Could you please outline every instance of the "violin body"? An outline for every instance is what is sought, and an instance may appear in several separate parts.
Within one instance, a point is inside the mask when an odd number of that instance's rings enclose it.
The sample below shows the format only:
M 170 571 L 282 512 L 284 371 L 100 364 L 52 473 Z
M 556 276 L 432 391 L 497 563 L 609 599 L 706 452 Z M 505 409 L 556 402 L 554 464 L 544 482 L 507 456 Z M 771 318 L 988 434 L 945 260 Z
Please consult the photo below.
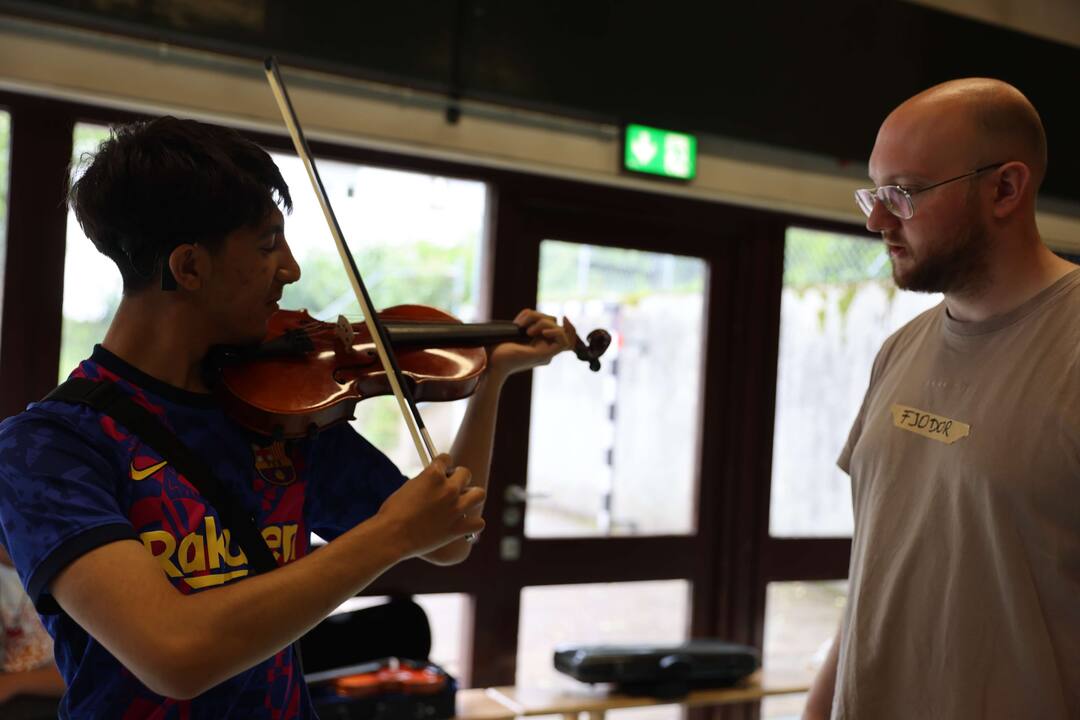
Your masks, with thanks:
M 270 319 L 266 339 L 253 351 L 226 352 L 219 368 L 216 389 L 227 413 L 240 424 L 256 432 L 279 439 L 304 437 L 351 418 L 357 401 L 392 393 L 390 386 L 365 323 L 337 324 L 315 320 L 304 310 L 279 310 Z M 485 344 L 521 338 L 521 329 L 509 322 L 466 326 L 450 314 L 424 305 L 401 305 L 380 312 L 404 378 L 416 401 L 450 401 L 472 395 L 487 364 Z
M 332 681 L 332 686 L 337 695 L 347 697 L 371 697 L 381 694 L 395 693 L 409 695 L 433 695 L 446 689 L 449 679 L 445 672 L 433 665 L 403 661 L 390 662 L 385 660 L 366 668 L 356 668 L 362 672 L 340 677 Z

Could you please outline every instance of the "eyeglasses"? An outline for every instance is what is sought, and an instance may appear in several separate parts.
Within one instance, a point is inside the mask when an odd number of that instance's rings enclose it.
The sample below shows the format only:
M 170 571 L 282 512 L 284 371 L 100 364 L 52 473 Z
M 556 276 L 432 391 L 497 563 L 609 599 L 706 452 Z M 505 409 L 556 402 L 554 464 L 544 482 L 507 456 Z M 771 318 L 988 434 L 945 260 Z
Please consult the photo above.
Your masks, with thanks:
M 970 177 L 986 171 L 1005 165 L 1004 161 L 981 167 L 964 174 L 921 188 L 913 189 L 900 185 L 888 185 L 870 189 L 859 189 L 855 191 L 855 198 L 858 205 L 867 217 L 871 216 L 876 201 L 880 201 L 889 212 L 900 219 L 907 220 L 914 216 L 913 196 L 955 181 Z

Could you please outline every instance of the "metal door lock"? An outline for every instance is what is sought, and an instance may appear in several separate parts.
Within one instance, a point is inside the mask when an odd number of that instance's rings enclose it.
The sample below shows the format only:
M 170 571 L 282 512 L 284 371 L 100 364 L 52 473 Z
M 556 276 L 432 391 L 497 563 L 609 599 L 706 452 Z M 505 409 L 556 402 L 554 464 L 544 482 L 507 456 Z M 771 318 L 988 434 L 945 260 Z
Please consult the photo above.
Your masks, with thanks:
M 504 501 L 508 504 L 521 504 L 533 500 L 544 499 L 550 496 L 546 493 L 529 493 L 524 486 L 512 484 L 506 487 L 504 491 Z
M 516 561 L 520 559 L 521 553 L 521 543 L 520 538 L 513 536 L 506 536 L 501 539 L 500 546 L 500 559 L 504 561 Z

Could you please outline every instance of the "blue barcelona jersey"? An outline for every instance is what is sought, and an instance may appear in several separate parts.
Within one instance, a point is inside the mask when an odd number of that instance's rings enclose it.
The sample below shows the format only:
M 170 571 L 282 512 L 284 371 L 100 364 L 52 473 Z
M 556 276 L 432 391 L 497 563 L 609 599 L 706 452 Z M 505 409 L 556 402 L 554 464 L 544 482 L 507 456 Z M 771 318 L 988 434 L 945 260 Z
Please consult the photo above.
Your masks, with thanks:
M 57 606 L 49 591 L 52 581 L 67 564 L 95 548 L 124 538 L 140 541 L 179 593 L 209 592 L 226 583 L 241 581 L 253 571 L 217 513 L 186 478 L 124 426 L 86 406 L 52 401 L 37 403 L 0 425 L 0 536 L 55 643 L 55 656 L 68 688 L 61 705 L 61 717 L 135 719 L 307 718 L 315 716 L 291 646 L 192 700 L 172 700 L 153 693 Z M 372 515 L 404 479 L 392 462 L 345 424 L 328 430 L 311 439 L 265 444 L 225 417 L 212 396 L 183 391 L 145 375 L 99 346 L 71 375 L 115 383 L 151 412 L 212 467 L 224 489 L 247 507 L 280 565 L 301 558 L 308 552 L 311 531 L 330 540 Z M 182 627 L 161 626 L 161 636 L 185 632 Z

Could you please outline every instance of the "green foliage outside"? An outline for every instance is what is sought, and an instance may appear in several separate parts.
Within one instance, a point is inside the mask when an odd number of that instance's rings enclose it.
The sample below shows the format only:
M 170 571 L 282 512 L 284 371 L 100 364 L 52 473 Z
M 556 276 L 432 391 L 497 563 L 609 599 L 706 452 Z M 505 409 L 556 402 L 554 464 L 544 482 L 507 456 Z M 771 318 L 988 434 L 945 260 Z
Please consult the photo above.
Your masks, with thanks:
M 793 227 L 786 233 L 784 271 L 784 287 L 802 289 L 824 284 L 833 285 L 872 280 L 889 280 L 891 273 L 884 245 L 878 241 L 845 235 Z
M 80 172 L 83 166 L 97 150 L 101 143 L 110 137 L 110 128 L 106 126 L 82 123 L 77 123 L 74 130 L 73 141 L 72 168 L 74 172 Z
M 94 345 L 101 342 L 120 300 L 119 294 L 107 298 L 105 312 L 101 317 L 90 320 L 76 320 L 65 316 L 62 320 L 61 349 L 59 367 L 59 381 L 64 380 L 80 361 L 89 355 Z M 75 127 L 73 138 L 72 167 L 72 179 L 80 172 L 88 158 L 111 133 L 107 126 L 78 123 Z M 69 212 L 68 223 L 76 223 L 73 214 Z M 79 268 L 65 268 L 65 272 L 77 272 Z M 86 238 L 74 242 L 89 242 Z
M 625 302 L 644 295 L 660 292 L 667 294 L 690 294 L 703 292 L 705 278 L 700 259 L 617 248 L 582 245 L 549 240 L 542 243 L 540 296 L 546 300 L 616 296 Z M 891 272 L 883 244 L 867 239 L 794 227 L 787 231 L 785 250 L 784 286 L 802 292 L 826 287 L 853 286 L 868 282 L 890 283 Z M 846 290 L 841 302 L 843 310 L 849 307 L 856 290 Z
M 59 381 L 63 381 L 77 365 L 81 361 L 89 356 L 95 344 L 100 343 L 104 337 L 119 300 L 112 304 L 106 317 L 95 321 L 76 321 L 65 316 L 62 321 L 62 330 L 61 353 L 59 368 Z
M 539 296 L 543 301 L 556 301 L 599 298 L 614 300 L 624 304 L 632 304 L 642 297 L 659 293 L 670 295 L 701 294 L 704 290 L 706 275 L 703 261 L 697 258 L 599 246 L 589 246 L 546 239 L 541 246 L 541 269 Z
M 830 310 L 834 310 L 844 324 L 850 307 L 861 290 L 873 284 L 885 289 L 889 302 L 894 297 L 896 289 L 891 277 L 891 265 L 882 242 L 857 237 L 793 227 L 786 234 L 783 284 L 786 289 L 793 289 L 801 297 L 812 292 L 821 298 L 821 306 L 818 312 L 819 327 L 823 332 Z
M 464 238 L 460 244 L 450 247 L 422 240 L 407 246 L 373 248 L 354 252 L 354 257 L 373 302 L 379 310 L 399 304 L 422 304 L 437 307 L 458 314 L 474 304 L 475 288 L 476 238 Z M 301 262 L 302 280 L 285 288 L 281 305 L 288 308 L 307 310 L 321 319 L 334 319 L 340 313 L 351 319 L 360 320 L 361 316 L 350 282 L 336 253 L 330 250 L 305 257 Z

